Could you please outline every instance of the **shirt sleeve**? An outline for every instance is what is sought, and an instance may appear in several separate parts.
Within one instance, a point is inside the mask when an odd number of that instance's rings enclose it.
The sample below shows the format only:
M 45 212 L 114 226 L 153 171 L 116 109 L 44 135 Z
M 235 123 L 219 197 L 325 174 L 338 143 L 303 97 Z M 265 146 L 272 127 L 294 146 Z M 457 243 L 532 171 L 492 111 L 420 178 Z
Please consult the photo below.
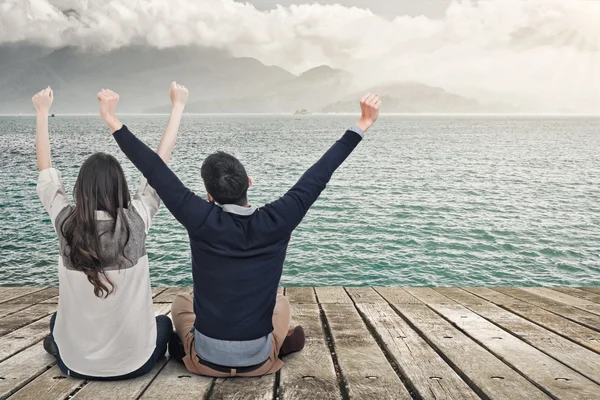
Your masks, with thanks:
M 158 155 L 129 131 L 124 124 L 121 129 L 117 131 L 113 135 L 119 146 L 124 153 L 139 170 L 158 194 L 167 208 L 180 223 L 190 232 L 202 226 L 214 206 L 194 193 L 181 182 Z
M 158 211 L 160 206 L 160 198 L 155 190 L 149 185 L 147 180 L 145 177 L 141 176 L 139 185 L 132 201 L 133 206 L 144 221 L 146 234 L 149 231 L 154 217 Z
M 44 207 L 50 216 L 53 226 L 55 226 L 56 218 L 60 212 L 62 210 L 70 204 L 70 202 L 67 197 L 65 188 L 61 180 L 61 175 L 59 171 L 53 168 L 49 168 L 41 171 L 38 179 L 36 191 Z

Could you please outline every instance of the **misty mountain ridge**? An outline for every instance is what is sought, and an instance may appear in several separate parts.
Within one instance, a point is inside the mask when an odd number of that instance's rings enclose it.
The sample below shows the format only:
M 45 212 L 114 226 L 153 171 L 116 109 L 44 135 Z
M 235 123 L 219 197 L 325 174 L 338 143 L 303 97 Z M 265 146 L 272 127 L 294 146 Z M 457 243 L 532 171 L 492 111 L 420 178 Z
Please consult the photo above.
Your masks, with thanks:
M 372 87 L 359 84 L 360 78 L 348 72 L 322 65 L 296 75 L 276 66 L 268 66 L 253 58 L 236 58 L 221 50 L 193 47 L 158 49 L 142 46 L 136 46 L 105 53 L 86 52 L 72 47 L 66 47 L 52 51 L 38 46 L 0 46 L 0 114 L 32 113 L 31 95 L 49 85 L 55 90 L 57 99 L 52 108 L 53 113 L 96 113 L 98 109 L 95 94 L 102 88 L 109 88 L 121 93 L 119 113 L 167 113 L 171 109 L 167 94 L 169 82 L 176 80 L 190 89 L 190 102 L 186 108 L 188 113 L 293 113 L 300 108 L 314 112 L 358 112 L 358 98 L 368 90 L 384 97 L 386 113 L 450 113 L 515 112 L 516 108 L 503 104 L 485 105 L 474 99 L 456 95 L 423 84 L 402 82 Z

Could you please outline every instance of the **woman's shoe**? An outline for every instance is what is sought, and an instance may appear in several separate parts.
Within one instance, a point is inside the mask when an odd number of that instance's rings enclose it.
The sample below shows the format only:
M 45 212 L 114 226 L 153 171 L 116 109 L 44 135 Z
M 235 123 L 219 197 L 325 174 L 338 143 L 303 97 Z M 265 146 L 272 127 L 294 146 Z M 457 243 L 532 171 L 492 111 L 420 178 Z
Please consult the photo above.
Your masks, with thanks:
M 57 356 L 57 352 L 56 347 L 52 338 L 49 334 L 48 336 L 45 337 L 43 342 L 43 346 L 46 352 L 53 356 Z

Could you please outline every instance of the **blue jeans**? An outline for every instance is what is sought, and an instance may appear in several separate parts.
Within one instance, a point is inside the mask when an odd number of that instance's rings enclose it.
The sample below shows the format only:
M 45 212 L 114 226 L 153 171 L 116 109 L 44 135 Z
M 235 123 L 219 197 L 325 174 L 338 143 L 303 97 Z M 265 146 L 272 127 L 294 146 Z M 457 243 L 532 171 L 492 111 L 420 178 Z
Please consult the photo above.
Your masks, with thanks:
M 61 371 L 66 375 L 76 378 L 81 379 L 103 381 L 109 381 L 131 379 L 144 375 L 150 372 L 161 357 L 165 355 L 168 344 L 173 334 L 173 327 L 170 318 L 164 315 L 160 315 L 156 317 L 157 331 L 156 348 L 148 361 L 141 367 L 134 371 L 124 375 L 108 377 L 96 377 L 83 375 L 69 369 L 63 362 L 60 357 L 58 346 L 54 343 L 56 350 L 56 357 L 57 363 Z M 53 333 L 56 317 L 56 312 L 51 316 L 50 329 L 52 340 L 54 341 Z

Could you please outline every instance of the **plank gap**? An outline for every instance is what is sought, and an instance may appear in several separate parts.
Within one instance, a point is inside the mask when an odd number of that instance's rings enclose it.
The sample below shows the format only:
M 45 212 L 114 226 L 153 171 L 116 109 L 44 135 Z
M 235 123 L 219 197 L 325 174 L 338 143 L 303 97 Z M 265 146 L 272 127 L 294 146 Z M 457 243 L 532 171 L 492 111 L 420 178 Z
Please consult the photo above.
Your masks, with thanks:
M 338 361 L 332 334 L 331 330 L 324 311 L 318 297 L 316 290 L 313 287 L 313 289 L 319 310 L 319 314 L 325 335 L 326 342 L 330 352 L 331 357 L 333 362 L 339 389 L 343 400 L 350 400 L 347 383 L 345 378 L 343 375 Z
M 216 382 L 216 378 L 213 378 L 211 382 L 211 384 L 203 399 L 205 400 L 209 400 L 211 398 Z
M 451 325 L 460 332 L 486 350 L 495 357 L 537 388 L 538 389 L 551 398 L 555 399 L 558 398 L 548 390 L 543 387 L 543 386 L 527 376 L 524 372 L 522 372 L 498 354 L 493 350 L 484 345 L 482 342 L 475 338 L 466 331 L 456 324 L 451 320 L 439 312 L 429 304 L 425 304 L 429 309 L 435 313 L 441 318 Z M 448 298 L 448 304 L 455 302 Z M 575 370 L 574 373 L 578 373 Z M 503 379 L 505 378 L 499 377 L 497 377 Z
M 595 330 L 577 322 L 569 319 L 561 315 L 553 313 L 540 307 L 523 302 L 515 303 L 513 306 L 499 303 L 487 298 L 475 291 L 469 291 L 468 288 L 463 290 L 506 311 L 516 315 L 531 323 L 548 330 L 578 345 L 582 346 L 591 351 L 600 354 L 600 342 L 598 346 L 593 346 L 582 340 L 581 336 L 576 338 L 572 337 L 570 333 L 564 332 L 565 326 L 557 326 L 550 323 L 546 320 L 544 325 L 543 317 L 539 316 L 536 317 L 517 307 L 521 304 L 531 307 L 533 310 L 537 310 L 552 316 L 560 321 L 564 324 L 571 324 L 580 330 L 590 329 L 594 333 L 598 333 Z M 596 339 L 587 339 L 590 340 L 598 340 Z
M 420 329 L 401 313 L 399 309 L 395 305 L 390 302 L 383 296 L 382 296 L 387 303 L 399 317 L 425 341 L 454 371 L 469 387 L 472 390 L 483 400 L 493 400 L 484 393 L 480 387 L 476 384 L 456 365 L 445 355 L 443 351 L 436 346 Z
M 412 398 L 418 400 L 423 400 L 421 395 L 408 376 L 406 376 L 390 354 L 381 337 L 375 328 L 357 306 L 355 301 L 351 294 L 348 291 L 346 287 L 344 289 L 350 298 L 354 306 L 367 328 L 367 329 L 379 347 L 390 365 L 409 392 Z

